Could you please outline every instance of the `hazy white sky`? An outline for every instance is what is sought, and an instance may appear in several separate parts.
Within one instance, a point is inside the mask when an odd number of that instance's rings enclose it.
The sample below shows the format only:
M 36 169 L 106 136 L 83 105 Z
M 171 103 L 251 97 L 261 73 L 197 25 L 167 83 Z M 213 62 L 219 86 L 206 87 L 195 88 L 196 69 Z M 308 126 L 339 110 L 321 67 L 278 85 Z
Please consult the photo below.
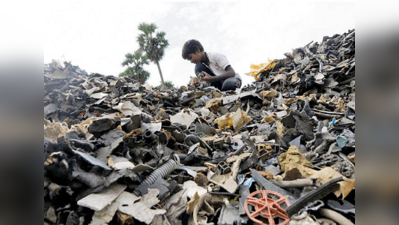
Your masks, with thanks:
M 166 49 L 164 57 L 160 62 L 165 81 L 171 81 L 176 85 L 186 85 L 189 81 L 189 77 L 194 75 L 194 64 L 182 59 L 181 54 L 182 45 L 189 39 L 197 39 L 203 44 L 205 51 L 222 53 L 227 57 L 233 68 L 243 77 L 243 84 L 252 83 L 254 79 L 244 74 L 250 71 L 249 65 L 262 63 L 270 59 L 279 59 L 284 58 L 284 53 L 291 52 L 293 48 L 301 47 L 312 41 L 321 42 L 323 37 L 346 32 L 350 29 L 355 28 L 355 1 L 349 1 L 232 1 L 215 1 L 188 2 L 180 1 L 176 2 L 168 1 L 97 1 L 46 1 L 44 9 L 44 63 L 49 63 L 52 59 L 67 60 L 90 73 L 95 72 L 107 75 L 117 75 L 125 69 L 120 65 L 124 59 L 124 55 L 129 52 L 133 53 L 138 47 L 136 40 L 138 33 L 137 26 L 142 22 L 158 24 L 159 30 L 166 32 L 166 37 L 171 45 Z M 152 74 L 148 82 L 152 85 L 157 85 L 161 82 L 155 63 L 144 67 Z

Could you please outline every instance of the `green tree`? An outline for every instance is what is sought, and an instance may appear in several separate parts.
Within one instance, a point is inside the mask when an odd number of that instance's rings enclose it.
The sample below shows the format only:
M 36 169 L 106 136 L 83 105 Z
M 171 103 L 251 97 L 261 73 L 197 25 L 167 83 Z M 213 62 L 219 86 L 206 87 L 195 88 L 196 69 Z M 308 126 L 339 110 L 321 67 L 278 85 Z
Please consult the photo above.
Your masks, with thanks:
M 138 28 L 141 32 L 137 38 L 141 50 L 142 50 L 146 53 L 149 60 L 157 65 L 158 69 L 161 78 L 162 88 L 165 84 L 159 62 L 162 58 L 164 54 L 165 49 L 169 44 L 165 37 L 165 32 L 156 32 L 157 26 L 153 23 L 149 24 L 145 23 L 141 23 Z
M 174 87 L 174 83 L 173 85 L 172 81 L 165 81 L 164 83 L 164 87 L 166 87 L 168 89 L 172 89 Z M 160 85 L 156 87 L 157 90 L 161 90 L 162 88 L 162 82 Z
M 141 49 L 134 51 L 134 54 L 128 53 L 125 55 L 125 59 L 122 63 L 122 66 L 128 66 L 125 71 L 118 75 L 121 76 L 125 76 L 130 77 L 137 80 L 142 84 L 149 78 L 150 74 L 148 71 L 144 70 L 143 66 L 150 64 L 146 55 L 143 55 L 143 53 Z

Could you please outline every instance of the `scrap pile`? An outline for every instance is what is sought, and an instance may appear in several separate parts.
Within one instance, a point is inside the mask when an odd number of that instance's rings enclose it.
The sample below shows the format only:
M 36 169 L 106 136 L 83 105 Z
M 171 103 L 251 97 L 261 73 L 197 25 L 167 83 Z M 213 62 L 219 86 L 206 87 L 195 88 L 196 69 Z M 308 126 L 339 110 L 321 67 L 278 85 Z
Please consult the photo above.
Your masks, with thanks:
M 271 61 L 267 64 L 251 67 L 255 70 L 249 73 L 257 79 L 254 83 L 234 92 L 223 92 L 203 84 L 191 85 L 160 91 L 131 79 L 97 74 L 89 74 L 68 62 L 63 66 L 55 60 L 44 69 L 44 224 L 145 224 L 164 225 L 193 224 L 354 224 L 355 217 L 355 30 L 347 33 L 324 38 L 322 43 L 311 43 L 295 50 L 284 59 Z

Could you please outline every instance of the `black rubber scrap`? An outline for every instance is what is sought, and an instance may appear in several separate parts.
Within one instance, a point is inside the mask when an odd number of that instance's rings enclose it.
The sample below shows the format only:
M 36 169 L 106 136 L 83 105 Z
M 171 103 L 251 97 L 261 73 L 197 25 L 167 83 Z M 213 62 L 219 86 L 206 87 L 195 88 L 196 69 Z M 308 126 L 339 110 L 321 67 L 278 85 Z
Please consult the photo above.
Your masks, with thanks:
M 115 128 L 120 124 L 120 122 L 110 118 L 104 118 L 100 119 L 93 121 L 91 125 L 89 126 L 88 131 L 93 134 L 100 134 Z
M 287 206 L 286 211 L 289 217 L 293 215 L 298 212 L 310 202 L 321 199 L 327 195 L 339 189 L 340 185 L 337 183 L 344 180 L 340 177 L 332 180 L 324 184 L 317 189 L 310 192 L 300 198 L 288 207 Z

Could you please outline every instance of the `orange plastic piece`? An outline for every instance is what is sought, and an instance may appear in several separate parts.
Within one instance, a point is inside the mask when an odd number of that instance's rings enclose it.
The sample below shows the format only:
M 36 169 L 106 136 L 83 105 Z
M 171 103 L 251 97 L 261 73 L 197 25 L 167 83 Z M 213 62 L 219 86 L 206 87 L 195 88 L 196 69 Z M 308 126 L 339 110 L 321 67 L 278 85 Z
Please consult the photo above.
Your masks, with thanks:
M 247 198 L 245 202 L 244 206 L 246 213 L 251 220 L 259 224 L 264 225 L 286 225 L 291 219 L 287 216 L 285 208 L 287 208 L 290 204 L 288 200 L 281 194 L 276 192 L 265 190 L 260 190 L 250 194 Z M 276 221 L 282 221 L 277 223 Z

